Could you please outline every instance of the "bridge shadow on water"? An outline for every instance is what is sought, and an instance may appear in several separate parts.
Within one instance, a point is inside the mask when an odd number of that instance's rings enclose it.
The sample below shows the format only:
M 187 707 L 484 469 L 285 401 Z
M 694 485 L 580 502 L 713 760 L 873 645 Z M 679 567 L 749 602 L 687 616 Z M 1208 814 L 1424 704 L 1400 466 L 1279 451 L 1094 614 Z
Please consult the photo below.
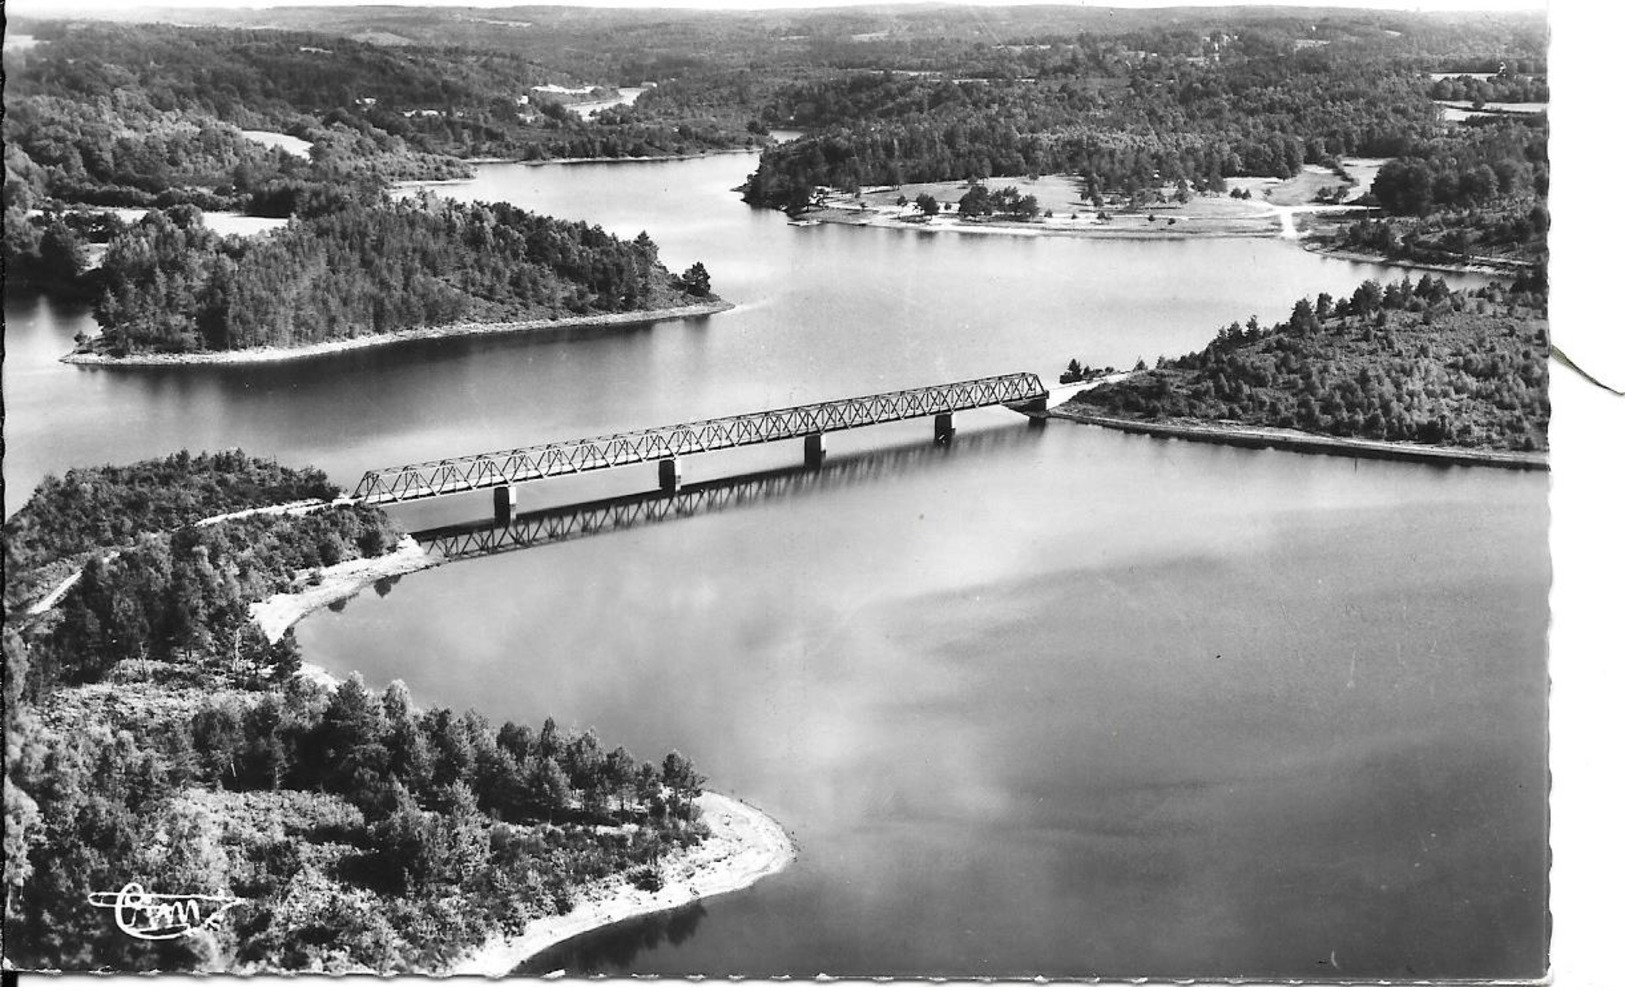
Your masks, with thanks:
M 429 551 L 453 561 L 525 549 L 703 515 L 857 485 L 919 469 L 943 461 L 1035 443 L 1038 432 L 1027 425 L 1017 424 L 972 432 L 959 432 L 947 445 L 928 442 L 827 458 L 820 467 L 794 466 L 686 484 L 676 492 L 651 491 L 548 508 L 515 515 L 507 525 L 490 518 L 417 531 L 412 536 Z
M 648 492 L 572 504 L 516 515 L 506 527 L 492 519 L 422 530 L 413 535 L 423 546 L 454 561 L 513 551 L 865 484 L 953 460 L 1032 446 L 1039 441 L 1039 431 L 1020 423 L 973 431 L 959 431 L 947 445 L 928 441 L 908 445 L 828 457 L 819 468 L 800 466 L 750 473 L 685 485 L 678 493 Z M 708 914 L 704 902 L 697 902 L 671 910 L 631 919 L 574 937 L 527 960 L 512 972 L 512 976 L 635 974 L 637 957 L 665 945 L 680 946 L 695 934 Z

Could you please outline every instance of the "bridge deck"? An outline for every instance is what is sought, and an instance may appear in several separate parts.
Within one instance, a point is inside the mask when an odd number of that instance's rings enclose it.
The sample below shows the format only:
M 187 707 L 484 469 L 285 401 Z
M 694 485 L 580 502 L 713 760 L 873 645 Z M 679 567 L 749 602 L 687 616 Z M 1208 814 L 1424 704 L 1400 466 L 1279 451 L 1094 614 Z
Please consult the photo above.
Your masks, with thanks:
M 609 435 L 401 466 L 365 473 L 351 498 L 369 504 L 405 502 L 711 451 L 793 439 L 847 429 L 997 405 L 1019 406 L 1046 399 L 1049 394 L 1035 374 L 1012 374 Z

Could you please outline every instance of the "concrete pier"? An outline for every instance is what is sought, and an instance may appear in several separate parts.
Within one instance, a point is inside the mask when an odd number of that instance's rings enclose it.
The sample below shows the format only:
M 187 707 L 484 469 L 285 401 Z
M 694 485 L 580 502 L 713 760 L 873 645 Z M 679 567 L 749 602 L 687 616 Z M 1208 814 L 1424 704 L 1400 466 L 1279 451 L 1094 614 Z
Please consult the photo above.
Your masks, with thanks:
M 1031 418 L 1031 422 L 1038 423 L 1044 422 L 1048 404 L 1049 394 L 1045 392 L 1039 396 L 1019 403 L 1008 404 L 1008 408 L 1020 413 L 1027 415 Z
M 674 458 L 659 460 L 658 467 L 659 487 L 662 492 L 674 493 L 681 488 L 681 468 L 679 459 Z
M 949 412 L 936 415 L 934 419 L 934 440 L 938 443 L 945 443 L 950 441 L 955 431 L 953 413 Z
M 826 454 L 824 442 L 824 436 L 821 432 L 807 435 L 804 439 L 804 459 L 805 467 L 809 469 L 815 469 L 821 466 Z
M 493 489 L 494 514 L 498 525 L 507 526 L 511 523 L 517 504 L 517 485 L 500 485 Z

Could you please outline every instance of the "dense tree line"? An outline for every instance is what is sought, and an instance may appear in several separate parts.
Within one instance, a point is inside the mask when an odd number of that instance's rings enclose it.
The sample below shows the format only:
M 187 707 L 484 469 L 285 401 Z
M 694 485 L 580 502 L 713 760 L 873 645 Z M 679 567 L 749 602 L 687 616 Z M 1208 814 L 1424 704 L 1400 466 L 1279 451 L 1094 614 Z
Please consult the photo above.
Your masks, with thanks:
M 1484 78 L 1469 76 L 1455 76 L 1435 80 L 1428 92 L 1434 100 L 1465 102 L 1480 105 L 1487 103 L 1545 103 L 1551 101 L 1549 88 L 1545 78 L 1528 76 L 1499 74 Z
M 430 971 L 496 933 L 516 933 L 537 916 L 568 912 L 582 888 L 617 873 L 658 889 L 660 860 L 707 835 L 692 808 L 703 779 L 679 753 L 654 764 L 603 746 L 592 732 L 564 733 L 548 719 L 539 730 L 511 722 L 497 728 L 475 711 L 419 710 L 398 681 L 380 695 L 353 678 L 329 690 L 300 677 L 272 690 L 244 691 L 221 681 L 162 686 L 126 677 L 118 683 L 62 690 L 40 704 L 8 699 L 9 730 L 22 734 L 7 757 L 7 959 L 26 968 Z M 87 890 L 116 890 L 133 877 L 158 891 L 229 892 L 244 900 L 202 937 L 165 944 L 130 940 L 84 898 Z M 122 710 L 96 704 L 111 690 L 135 703 Z
M 1531 266 L 1543 284 L 1550 214 L 1546 202 L 1549 179 L 1546 120 L 1543 116 L 1530 120 L 1476 119 L 1452 128 L 1382 167 L 1372 184 L 1370 198 L 1386 215 L 1363 217 L 1345 225 L 1326 241 L 1337 246 L 1378 253 L 1390 259 L 1439 263 L 1506 261 Z
M 131 546 L 141 535 L 175 530 L 206 518 L 256 507 L 313 499 L 332 499 L 339 491 L 321 471 L 312 468 L 294 469 L 235 450 L 195 455 L 185 452 L 127 465 L 71 469 L 61 477 L 47 476 L 3 526 L 8 588 L 20 575 L 56 560 L 77 559 L 90 550 L 106 551 Z
M 1371 194 L 1385 210 L 1395 215 L 1424 216 L 1438 209 L 1480 206 L 1502 198 L 1545 196 L 1549 183 L 1547 148 L 1548 129 L 1544 117 L 1530 123 L 1497 119 L 1452 129 L 1427 142 L 1418 143 L 1410 152 L 1384 164 L 1372 184 Z
M 363 201 L 332 205 L 265 236 L 246 239 L 216 234 L 185 208 L 150 214 L 112 240 L 100 268 L 104 291 L 94 313 L 105 330 L 93 346 L 112 355 L 149 351 L 177 352 L 307 344 L 464 320 L 542 319 L 584 314 L 633 311 L 672 304 L 682 296 L 646 234 L 629 243 L 592 226 L 535 215 L 506 204 L 464 204 L 426 195 L 405 202 Z
M 10 207 L 4 211 L 3 251 L 5 283 L 8 289 L 21 288 L 36 289 L 63 296 L 86 295 L 88 291 L 82 280 L 89 259 L 84 238 L 60 215 L 41 215 L 31 218 L 22 208 Z
M 339 506 L 301 515 L 259 515 L 145 535 L 115 554 L 90 556 L 80 577 L 41 626 L 36 641 L 33 692 L 43 692 L 59 682 L 76 683 L 100 680 L 119 660 L 132 657 L 172 660 L 213 659 L 248 671 L 286 675 L 298 662 L 290 644 L 270 644 L 250 617 L 249 604 L 298 588 L 302 575 L 354 558 L 378 556 L 395 548 L 401 533 L 383 512 L 370 506 Z
M 1162 180 L 1187 179 L 1200 189 L 1216 189 L 1227 175 L 1294 175 L 1303 164 L 1349 155 L 1397 156 L 1437 132 L 1437 113 L 1416 75 L 1403 60 L 1365 44 L 1298 50 L 1278 34 L 1243 32 L 1210 57 L 1126 51 L 1117 39 L 1052 49 L 1044 71 L 1031 79 L 948 79 L 886 73 L 852 74 L 783 89 L 769 118 L 811 124 L 820 130 L 784 147 L 767 150 L 744 192 L 750 203 L 793 207 L 805 203 L 817 185 L 840 187 L 1055 172 L 1089 175 L 1100 188 L 1130 192 Z
M 1190 417 L 1370 439 L 1518 450 L 1546 450 L 1550 409 L 1547 373 L 1548 343 L 1544 291 L 1528 284 L 1452 293 L 1441 279 L 1425 276 L 1413 285 L 1408 278 L 1385 287 L 1368 280 L 1349 297 L 1334 301 L 1329 294 L 1298 301 L 1288 321 L 1265 328 L 1255 319 L 1223 329 L 1208 347 L 1128 379 L 1080 393 L 1076 401 L 1111 414 L 1151 418 Z
M 613 873 L 658 889 L 663 856 L 705 837 L 693 803 L 704 780 L 680 753 L 653 764 L 601 743 L 593 732 L 565 733 L 549 719 L 538 729 L 512 722 L 496 727 L 477 713 L 418 709 L 399 682 L 380 695 L 354 678 L 328 689 L 296 673 L 300 661 L 290 638 L 277 645 L 253 644 L 244 604 L 285 587 L 299 569 L 389 548 L 398 532 L 381 513 L 347 506 L 298 517 L 251 516 L 128 539 L 133 527 L 102 525 L 99 540 L 119 548 L 111 559 L 93 558 L 81 583 L 47 619 L 8 617 L 4 647 L 7 960 L 26 968 L 423 970 L 438 966 L 497 932 L 515 933 L 537 915 L 568 911 L 581 888 Z M 24 509 L 31 567 L 49 567 L 52 553 L 82 546 L 64 531 L 128 510 L 145 528 L 244 501 L 324 491 L 319 472 L 290 472 L 256 459 L 178 457 L 123 468 L 76 472 L 42 486 Z M 245 901 L 199 938 L 157 944 L 126 938 L 85 898 L 86 890 L 117 890 L 130 879 L 156 891 L 229 892 Z M 93 618 L 101 632 L 82 635 Z

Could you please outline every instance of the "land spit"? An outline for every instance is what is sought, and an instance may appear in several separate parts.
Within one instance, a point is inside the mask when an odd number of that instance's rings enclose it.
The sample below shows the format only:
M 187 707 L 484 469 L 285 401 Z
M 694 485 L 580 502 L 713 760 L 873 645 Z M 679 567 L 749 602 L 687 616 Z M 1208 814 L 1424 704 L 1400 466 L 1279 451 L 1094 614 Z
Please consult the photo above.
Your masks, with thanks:
M 1047 416 L 1149 436 L 1254 448 L 1273 448 L 1289 451 L 1410 461 L 1448 465 L 1482 466 L 1528 470 L 1550 470 L 1547 452 L 1515 452 L 1439 446 L 1318 435 L 1296 430 L 1184 419 L 1155 421 L 1105 416 L 1090 412 L 1084 404 L 1068 402 L 1051 409 Z
M 565 941 L 629 919 L 675 909 L 708 897 L 747 888 L 762 878 L 783 870 L 795 859 L 794 843 L 781 825 L 765 813 L 737 799 L 705 791 L 696 801 L 711 837 L 677 855 L 664 858 L 658 867 L 663 884 L 658 891 L 645 891 L 623 877 L 607 878 L 582 894 L 570 913 L 533 919 L 518 936 L 496 936 L 446 969 L 449 974 L 503 976 L 543 951 Z

